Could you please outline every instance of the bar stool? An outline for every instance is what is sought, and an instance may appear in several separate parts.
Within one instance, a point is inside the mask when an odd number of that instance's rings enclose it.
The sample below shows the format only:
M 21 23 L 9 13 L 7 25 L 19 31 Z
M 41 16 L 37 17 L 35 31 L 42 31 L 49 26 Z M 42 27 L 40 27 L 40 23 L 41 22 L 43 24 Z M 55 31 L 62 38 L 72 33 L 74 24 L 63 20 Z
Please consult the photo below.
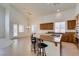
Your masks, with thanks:
M 35 54 L 36 52 L 36 37 L 32 37 L 34 36 L 32 34 L 31 41 L 33 48 Z
M 38 56 L 39 55 L 46 56 L 46 54 L 45 49 L 48 45 L 44 43 L 38 43 L 38 50 L 39 48 L 37 55 Z M 42 53 L 41 51 L 42 49 Z

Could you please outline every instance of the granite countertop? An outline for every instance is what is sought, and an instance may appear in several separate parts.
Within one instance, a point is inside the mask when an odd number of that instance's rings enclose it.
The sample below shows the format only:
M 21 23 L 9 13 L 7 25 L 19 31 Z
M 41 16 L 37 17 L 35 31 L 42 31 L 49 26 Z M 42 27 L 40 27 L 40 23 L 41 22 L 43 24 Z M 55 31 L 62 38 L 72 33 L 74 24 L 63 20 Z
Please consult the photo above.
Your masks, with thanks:
M 62 35 L 58 36 L 60 35 L 55 36 L 54 34 L 54 36 L 50 34 L 35 34 L 35 37 L 40 39 L 43 40 L 44 40 L 52 42 L 60 42 L 61 38 Z

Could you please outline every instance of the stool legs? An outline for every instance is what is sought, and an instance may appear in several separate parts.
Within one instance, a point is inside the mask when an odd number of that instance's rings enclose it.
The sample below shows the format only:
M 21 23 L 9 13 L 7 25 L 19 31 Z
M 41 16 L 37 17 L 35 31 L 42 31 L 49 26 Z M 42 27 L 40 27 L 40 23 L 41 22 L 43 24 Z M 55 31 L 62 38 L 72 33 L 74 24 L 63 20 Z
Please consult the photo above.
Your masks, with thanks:
M 45 48 L 41 49 L 44 50 L 42 52 L 42 56 L 46 56 Z
M 41 48 L 39 48 L 38 51 L 37 56 L 41 56 Z
M 36 53 L 36 44 L 34 42 L 34 53 Z
M 40 48 L 38 51 L 37 56 L 40 56 L 38 55 L 42 56 L 46 56 L 45 48 Z M 42 50 L 42 51 L 41 52 L 41 50 Z
M 35 54 L 36 52 L 36 45 L 37 44 L 33 43 L 31 49 L 32 51 L 32 48 Z

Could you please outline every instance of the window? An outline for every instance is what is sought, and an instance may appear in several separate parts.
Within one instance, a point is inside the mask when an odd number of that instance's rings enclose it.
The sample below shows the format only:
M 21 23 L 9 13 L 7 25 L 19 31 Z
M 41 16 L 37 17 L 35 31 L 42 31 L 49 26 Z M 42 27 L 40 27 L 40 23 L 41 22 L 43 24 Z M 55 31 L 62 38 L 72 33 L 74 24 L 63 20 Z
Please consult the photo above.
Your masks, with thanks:
M 19 24 L 19 32 L 24 32 L 24 26 Z
M 32 30 L 31 28 L 32 32 L 32 33 L 36 33 L 36 29 L 37 31 L 36 26 L 37 25 L 32 25 Z
M 14 24 L 13 27 L 13 36 L 17 36 L 18 34 L 18 29 L 17 24 Z
M 60 33 L 65 33 L 65 22 L 56 22 L 55 25 L 55 32 Z

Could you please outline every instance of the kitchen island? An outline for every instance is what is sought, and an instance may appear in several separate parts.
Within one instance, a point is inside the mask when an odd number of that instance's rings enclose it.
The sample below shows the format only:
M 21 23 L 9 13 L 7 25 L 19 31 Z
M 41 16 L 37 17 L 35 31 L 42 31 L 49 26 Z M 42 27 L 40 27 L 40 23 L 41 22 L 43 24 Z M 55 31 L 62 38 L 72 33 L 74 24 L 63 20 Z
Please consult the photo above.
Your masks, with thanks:
M 60 56 L 60 42 L 62 35 L 60 34 L 61 35 L 57 35 L 45 34 L 36 34 L 34 35 L 37 39 L 42 40 L 44 40 L 42 41 L 48 45 L 48 47 L 46 49 L 48 55 L 51 56 Z M 51 53 L 51 51 L 52 51 L 52 52 Z

